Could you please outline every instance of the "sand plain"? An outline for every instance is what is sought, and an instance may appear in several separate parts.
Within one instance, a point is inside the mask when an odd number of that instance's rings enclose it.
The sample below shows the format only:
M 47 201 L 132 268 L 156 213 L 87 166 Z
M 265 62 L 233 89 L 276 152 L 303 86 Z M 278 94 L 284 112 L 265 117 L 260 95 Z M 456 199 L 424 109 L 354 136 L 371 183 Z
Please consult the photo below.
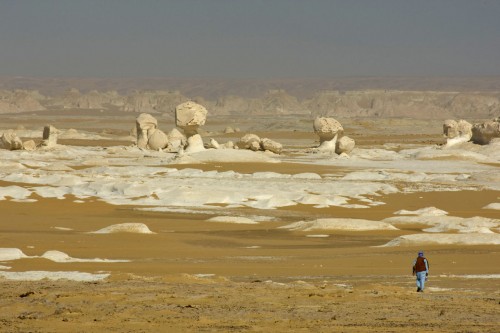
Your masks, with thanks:
M 278 188 L 299 181 L 289 191 L 326 181 L 332 187 L 350 177 L 351 181 L 338 197 L 347 198 L 345 203 L 322 206 L 301 201 L 276 207 L 259 208 L 264 203 L 258 196 L 252 199 L 257 205 L 205 201 L 200 207 L 173 205 L 166 210 L 148 210 L 139 195 L 122 204 L 111 204 L 98 190 L 95 196 L 76 194 L 47 195 L 47 190 L 36 192 L 37 187 L 48 187 L 44 178 L 68 172 L 85 182 L 103 172 L 113 173 L 113 160 L 108 156 L 93 155 L 82 163 L 78 156 L 45 160 L 41 157 L 5 155 L 0 188 L 25 188 L 32 192 L 23 201 L 8 197 L 0 201 L 0 248 L 20 249 L 26 257 L 1 261 L 0 328 L 2 332 L 329 332 L 406 332 L 410 330 L 437 332 L 497 332 L 500 327 L 498 312 L 500 305 L 500 255 L 497 244 L 451 244 L 413 243 L 397 246 L 381 246 L 401 236 L 416 234 L 434 235 L 424 222 L 396 222 L 397 230 L 292 230 L 280 228 L 297 221 L 330 218 L 362 219 L 380 221 L 396 217 L 395 212 L 402 210 L 415 211 L 435 206 L 470 227 L 474 217 L 496 220 L 500 218 L 499 210 L 483 208 L 489 204 L 500 202 L 500 192 L 495 184 L 488 185 L 499 171 L 500 161 L 471 159 L 462 153 L 425 157 L 402 164 L 386 165 L 386 154 L 352 163 L 310 152 L 318 144 L 310 119 L 297 119 L 291 116 L 280 120 L 213 117 L 205 127 L 204 138 L 213 137 L 220 141 L 238 139 L 243 133 L 222 134 L 225 125 L 239 126 L 242 132 L 251 132 L 284 143 L 285 150 L 278 163 L 214 161 L 178 164 L 158 154 L 128 160 L 142 177 L 148 173 L 138 170 L 143 160 L 150 166 L 186 170 L 184 176 L 167 180 L 189 187 L 196 169 L 202 173 L 198 186 L 184 192 L 208 191 L 204 181 L 216 172 L 230 193 L 238 193 L 238 185 L 256 183 L 254 191 Z M 83 116 L 69 110 L 25 115 L 2 115 L 2 129 L 21 125 L 35 131 L 48 122 L 59 128 L 101 135 L 98 139 L 60 139 L 58 143 L 95 154 L 94 148 L 120 149 L 133 143 L 127 136 L 134 123 L 135 114 L 94 113 Z M 370 151 L 381 150 L 397 153 L 406 149 L 424 149 L 443 145 L 441 122 L 406 119 L 342 119 L 347 134 L 355 139 L 365 157 Z M 425 293 L 416 293 L 410 264 L 421 248 L 431 262 L 430 277 Z M 97 234 L 88 233 L 113 225 L 132 222 L 144 223 L 154 234 L 125 233 Z M 220 215 L 251 218 L 259 223 L 249 224 L 207 222 L 209 218 Z M 387 183 L 398 191 L 380 190 L 349 194 L 349 187 L 362 187 L 369 183 L 379 190 Z M 55 250 L 86 261 L 56 261 L 42 255 Z M 62 279 L 54 278 L 59 272 L 88 273 L 89 281 L 79 281 L 61 273 Z M 259 174 L 246 182 L 227 182 L 228 172 L 235 172 L 244 181 L 252 174 Z M 119 182 L 137 182 L 133 174 L 113 174 Z M 29 182 L 13 181 L 13 173 L 33 175 Z M 293 175 L 316 174 L 322 179 L 294 180 Z M 47 278 L 38 280 L 16 272 L 38 272 Z M 171 119 L 159 117 L 160 128 L 173 127 Z M 57 163 L 71 170 L 42 169 Z M 468 183 L 465 177 L 454 179 L 468 173 L 479 180 Z M 16 159 L 30 170 L 13 169 Z M 40 170 L 40 183 L 34 182 L 34 171 Z M 422 182 L 408 177 L 425 173 Z M 373 174 L 388 175 L 386 179 L 375 180 Z M 273 179 L 274 174 L 291 176 L 284 179 Z M 498 235 L 498 224 L 489 231 Z M 447 234 L 458 234 L 457 230 L 446 230 Z M 318 197 L 327 194 L 318 188 Z

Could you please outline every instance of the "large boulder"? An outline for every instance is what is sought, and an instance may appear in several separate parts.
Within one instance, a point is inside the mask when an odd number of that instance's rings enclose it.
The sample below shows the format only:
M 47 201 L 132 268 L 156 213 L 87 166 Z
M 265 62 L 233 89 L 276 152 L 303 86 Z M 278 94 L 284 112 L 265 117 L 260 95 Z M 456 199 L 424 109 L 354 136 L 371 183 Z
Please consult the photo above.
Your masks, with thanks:
M 261 146 L 264 151 L 270 151 L 276 154 L 281 154 L 283 148 L 282 144 L 267 138 L 262 138 L 260 144 Z
M 149 149 L 156 150 L 160 150 L 166 148 L 168 144 L 168 137 L 164 132 L 159 129 L 154 129 L 156 130 L 153 130 L 151 135 L 148 138 L 147 146 Z
M 191 101 L 189 101 L 178 105 L 175 109 L 175 114 L 176 126 L 182 128 L 184 132 L 188 137 L 196 134 L 199 127 L 205 124 L 207 115 L 207 109 L 201 105 Z
M 347 136 L 342 136 L 338 141 L 337 139 L 335 152 L 339 155 L 343 153 L 348 154 L 354 149 L 355 145 L 355 140 Z
M 58 136 L 59 132 L 54 126 L 50 125 L 46 125 L 43 131 L 43 135 L 42 139 L 41 146 L 48 147 L 53 147 L 57 145 Z
M 5 149 L 12 150 L 18 150 L 23 149 L 23 144 L 21 140 L 17 135 L 15 131 L 11 129 L 10 129 L 5 132 L 4 132 L 0 138 L 0 147 Z
M 475 124 L 472 128 L 472 141 L 475 143 L 484 145 L 485 144 L 489 144 L 492 139 L 496 138 L 500 138 L 500 117 L 480 124 Z
M 148 141 L 150 136 L 154 133 L 157 128 L 158 124 L 156 119 L 151 115 L 146 113 L 142 113 L 136 118 L 136 122 L 137 140 L 136 142 L 138 147 L 144 149 L 148 148 Z
M 454 120 L 448 120 L 444 121 L 443 128 L 443 135 L 449 139 L 453 139 L 458 137 L 466 139 L 467 142 L 472 136 L 472 124 L 464 120 L 459 120 L 458 122 Z
M 313 126 L 315 133 L 320 137 L 320 143 L 324 143 L 322 142 L 327 141 L 333 140 L 336 137 L 342 136 L 344 130 L 341 124 L 337 120 L 333 118 L 317 117 L 314 121 Z
M 34 140 L 30 140 L 23 142 L 23 149 L 28 151 L 32 151 L 37 149 L 36 144 Z

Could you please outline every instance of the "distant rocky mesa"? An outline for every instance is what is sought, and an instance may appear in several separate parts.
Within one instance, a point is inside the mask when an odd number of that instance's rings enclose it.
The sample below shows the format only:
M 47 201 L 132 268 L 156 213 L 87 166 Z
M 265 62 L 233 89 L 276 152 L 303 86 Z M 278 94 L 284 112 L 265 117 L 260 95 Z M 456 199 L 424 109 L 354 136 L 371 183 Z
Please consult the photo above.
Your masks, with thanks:
M 445 92 L 378 90 L 348 91 L 319 91 L 307 98 L 300 99 L 281 89 L 268 90 L 262 97 L 246 98 L 234 95 L 226 95 L 210 100 L 199 97 L 186 97 L 179 91 L 134 91 L 126 95 L 122 95 L 115 91 L 100 92 L 95 90 L 83 94 L 75 89 L 70 89 L 63 94 L 54 96 L 44 96 L 37 91 L 19 90 L 10 91 L 0 90 L 0 113 L 12 113 L 38 111 L 50 109 L 96 109 L 143 113 L 159 113 L 174 117 L 176 106 L 190 100 L 205 106 L 214 115 L 224 115 L 239 114 L 252 115 L 307 114 L 313 117 L 402 117 L 443 119 L 450 118 L 494 118 L 500 116 L 500 92 Z

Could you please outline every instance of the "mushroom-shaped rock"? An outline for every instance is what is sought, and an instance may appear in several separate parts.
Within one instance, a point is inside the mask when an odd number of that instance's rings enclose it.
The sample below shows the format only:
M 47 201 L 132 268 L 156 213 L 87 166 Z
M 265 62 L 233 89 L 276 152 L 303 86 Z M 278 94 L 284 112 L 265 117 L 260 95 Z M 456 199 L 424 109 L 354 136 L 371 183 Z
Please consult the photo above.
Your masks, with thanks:
M 260 150 L 260 139 L 257 135 L 253 134 L 245 134 L 240 140 L 237 144 L 239 148 L 243 149 Z
M 149 138 L 154 132 L 157 128 L 157 121 L 152 115 L 145 113 L 141 113 L 136 119 L 137 142 L 137 146 L 143 149 L 147 148 Z
M 58 134 L 59 132 L 54 126 L 50 125 L 47 125 L 44 127 L 42 141 L 41 145 L 47 147 L 53 147 L 57 145 Z
M 263 150 L 271 151 L 272 152 L 276 154 L 281 154 L 283 148 L 282 144 L 267 138 L 263 138 L 260 143 Z
M 19 150 L 23 148 L 23 144 L 21 140 L 17 135 L 14 130 L 10 129 L 3 133 L 3 134 L 0 138 L 0 147 L 10 150 Z
M 178 105 L 175 109 L 175 115 L 176 125 L 184 130 L 184 132 L 188 137 L 197 134 L 198 127 L 204 125 L 206 120 L 207 114 L 208 113 L 205 107 L 192 101 L 188 101 Z
M 472 141 L 475 143 L 484 145 L 490 143 L 491 140 L 495 138 L 500 138 L 500 117 L 480 124 L 475 124 L 472 128 Z
M 162 131 L 158 129 L 155 129 L 150 136 L 149 136 L 147 145 L 150 149 L 155 150 L 160 150 L 165 148 L 168 144 L 168 136 Z
M 348 154 L 354 149 L 355 145 L 355 140 L 347 136 L 344 136 L 337 140 L 336 145 L 336 150 L 335 148 L 336 153 L 340 155 L 341 154 L 343 153 Z
M 343 132 L 343 128 L 341 124 L 337 120 L 333 118 L 317 117 L 314 121 L 313 126 L 315 133 L 319 136 L 321 144 L 325 141 L 329 141 L 333 139 L 337 136 L 341 136 Z
M 205 150 L 202 138 L 199 134 L 195 134 L 187 139 L 188 144 L 185 150 L 185 153 L 194 153 L 198 152 L 203 151 Z
M 28 151 L 32 151 L 36 149 L 36 144 L 34 140 L 30 140 L 23 142 L 23 149 Z

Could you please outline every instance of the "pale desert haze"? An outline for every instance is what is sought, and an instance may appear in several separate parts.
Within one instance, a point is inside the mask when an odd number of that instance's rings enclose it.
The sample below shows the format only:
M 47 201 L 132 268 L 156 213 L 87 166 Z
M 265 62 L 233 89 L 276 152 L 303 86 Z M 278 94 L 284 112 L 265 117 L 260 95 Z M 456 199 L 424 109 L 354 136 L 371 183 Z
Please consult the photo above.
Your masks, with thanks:
M 134 3 L 108 0 L 100 2 L 0 2 L 0 332 L 409 332 L 496 332 L 500 331 L 500 74 L 498 34 L 500 6 L 492 1 L 393 2 L 293 1 L 175 1 Z M 423 292 L 418 292 L 411 266 L 421 250 L 429 262 L 429 274 Z

